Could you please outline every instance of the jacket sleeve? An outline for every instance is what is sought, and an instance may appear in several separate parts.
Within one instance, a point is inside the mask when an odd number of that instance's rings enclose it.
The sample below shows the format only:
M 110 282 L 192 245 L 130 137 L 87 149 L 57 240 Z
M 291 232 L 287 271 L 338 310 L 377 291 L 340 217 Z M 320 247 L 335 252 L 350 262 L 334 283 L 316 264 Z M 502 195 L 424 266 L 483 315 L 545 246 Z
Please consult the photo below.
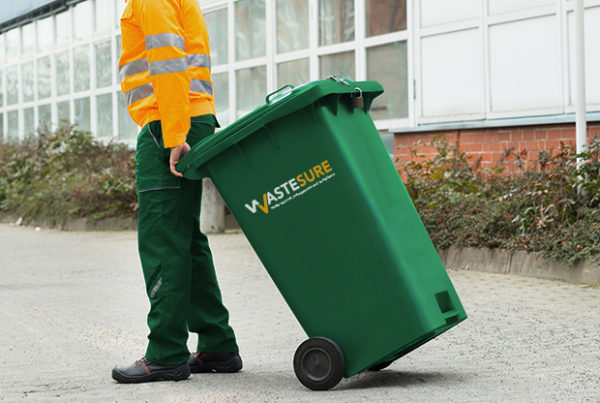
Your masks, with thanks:
M 157 100 L 165 148 L 175 147 L 184 143 L 190 128 L 190 114 L 191 109 L 189 96 L 190 86 L 190 76 L 185 45 L 180 0 L 136 0 L 138 21 L 145 37 L 145 46 L 149 66 L 150 78 Z

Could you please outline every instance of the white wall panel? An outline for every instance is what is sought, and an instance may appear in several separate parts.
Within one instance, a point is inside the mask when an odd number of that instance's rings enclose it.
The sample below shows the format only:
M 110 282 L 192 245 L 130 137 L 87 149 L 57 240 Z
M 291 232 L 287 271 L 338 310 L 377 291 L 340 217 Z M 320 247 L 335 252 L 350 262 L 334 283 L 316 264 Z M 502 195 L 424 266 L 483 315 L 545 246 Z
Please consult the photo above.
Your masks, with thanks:
M 490 52 L 491 106 L 493 112 L 512 111 L 561 107 L 561 95 L 560 40 L 558 32 L 558 19 L 554 16 L 532 19 L 491 26 L 489 34 Z
M 542 6 L 546 6 L 556 4 L 556 0 L 489 0 L 489 13 L 492 15 L 518 11 L 525 10 Z
M 484 82 L 482 48 L 482 43 L 479 29 L 473 29 L 423 38 L 421 46 L 422 61 L 421 65 L 422 69 L 422 107 L 423 117 L 458 115 L 480 113 L 485 112 L 484 97 Z
M 421 27 L 428 27 L 436 25 L 440 25 L 477 18 L 480 16 L 482 0 L 455 0 L 451 1 L 443 0 L 421 0 Z
M 586 104 L 600 104 L 600 7 L 594 8 L 586 9 L 584 13 L 585 45 L 585 65 L 586 87 Z M 574 105 L 575 95 L 575 76 L 574 55 L 575 51 L 573 42 L 574 28 L 574 16 L 572 12 L 568 15 L 569 37 L 569 55 L 570 87 L 570 105 Z

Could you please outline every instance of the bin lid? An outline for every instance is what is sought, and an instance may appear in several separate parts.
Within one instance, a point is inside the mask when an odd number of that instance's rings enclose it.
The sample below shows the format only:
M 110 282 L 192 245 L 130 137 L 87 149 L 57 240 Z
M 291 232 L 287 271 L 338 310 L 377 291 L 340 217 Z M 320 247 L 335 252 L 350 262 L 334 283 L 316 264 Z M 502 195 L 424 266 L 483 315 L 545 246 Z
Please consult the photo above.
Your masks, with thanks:
M 341 94 L 362 93 L 365 112 L 370 109 L 373 99 L 384 92 L 382 87 L 377 81 L 367 81 L 357 82 L 346 79 L 340 79 L 333 76 L 327 79 L 309 82 L 295 87 L 287 85 L 268 95 L 263 104 L 225 128 L 201 141 L 192 148 L 177 165 L 178 171 L 184 173 L 190 167 L 199 167 L 220 153 L 258 130 L 268 123 L 283 117 L 314 103 L 320 99 L 332 94 Z

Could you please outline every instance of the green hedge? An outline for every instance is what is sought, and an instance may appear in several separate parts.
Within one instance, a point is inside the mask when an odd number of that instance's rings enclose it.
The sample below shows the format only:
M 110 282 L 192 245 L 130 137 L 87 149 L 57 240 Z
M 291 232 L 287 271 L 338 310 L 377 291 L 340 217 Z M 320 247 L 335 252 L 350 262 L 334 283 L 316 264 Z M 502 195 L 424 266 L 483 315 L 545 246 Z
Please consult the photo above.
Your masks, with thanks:
M 597 259 L 600 255 L 600 140 L 597 136 L 589 145 L 586 153 L 576 154 L 572 148 L 565 145 L 553 152 L 541 152 L 536 159 L 527 161 L 525 152 L 504 151 L 505 159 L 511 159 L 519 170 L 516 174 L 503 172 L 503 160 L 491 169 L 481 169 L 479 163 L 439 137 L 429 144 L 437 149 L 437 156 L 428 160 L 413 151 L 413 161 L 403 164 L 400 170 L 404 177 L 406 186 L 436 246 L 440 248 L 470 246 L 541 251 L 548 259 L 563 259 L 572 264 L 583 258 Z M 70 219 L 83 217 L 92 220 L 110 217 L 134 217 L 137 212 L 134 151 L 121 144 L 98 142 L 88 133 L 63 125 L 52 133 L 45 131 L 23 143 L 1 143 L 0 148 L 0 212 L 23 218 L 26 222 L 41 221 L 59 225 Z
M 41 131 L 35 136 L 22 143 L 3 142 L 0 146 L 0 211 L 15 216 L 23 218 L 25 222 L 41 221 L 55 225 L 62 225 L 66 220 L 83 217 L 94 220 L 110 217 L 130 217 L 136 214 L 137 206 L 135 187 L 135 164 L 134 153 L 123 144 L 111 143 L 104 144 L 94 139 L 90 133 L 75 130 L 73 126 L 63 124 L 55 132 Z
M 516 153 L 511 149 L 505 151 L 503 160 L 491 169 L 480 169 L 480 160 L 474 160 L 440 137 L 428 144 L 438 150 L 434 158 L 426 160 L 412 149 L 412 161 L 403 164 L 400 170 L 404 177 L 406 186 L 436 247 L 445 248 L 450 246 L 502 248 L 514 250 L 540 251 L 549 259 L 564 259 L 571 265 L 584 258 L 598 259 L 600 251 L 600 139 L 595 137 L 584 153 L 576 154 L 572 147 L 562 144 L 559 150 L 552 152 L 540 152 L 537 159 L 527 161 L 527 152 Z M 503 167 L 509 158 L 519 170 L 515 173 L 503 172 Z

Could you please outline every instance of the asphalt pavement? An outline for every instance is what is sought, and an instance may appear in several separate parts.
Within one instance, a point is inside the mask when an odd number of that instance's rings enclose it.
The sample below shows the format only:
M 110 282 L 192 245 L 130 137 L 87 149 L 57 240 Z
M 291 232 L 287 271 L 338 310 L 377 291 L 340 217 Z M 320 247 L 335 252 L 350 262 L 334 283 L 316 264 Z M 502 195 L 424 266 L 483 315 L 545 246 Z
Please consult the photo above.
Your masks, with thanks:
M 344 380 L 333 390 L 325 392 L 309 391 L 296 380 L 292 365 L 293 354 L 305 335 L 242 233 L 215 235 L 210 238 L 224 301 L 229 310 L 244 362 L 244 371 L 234 374 L 194 374 L 187 381 L 131 385 L 119 385 L 110 378 L 112 366 L 140 359 L 145 350 L 147 330 L 145 320 L 148 304 L 137 254 L 135 232 L 65 232 L 1 224 L 0 232 L 0 401 L 151 402 L 196 402 L 274 401 L 315 402 L 320 401 L 365 402 L 369 401 L 454 402 L 600 402 L 600 289 L 553 281 L 463 270 L 449 272 L 469 317 L 466 321 L 397 361 L 380 373 L 366 372 Z M 188 343 L 192 349 L 196 340 L 191 337 Z

